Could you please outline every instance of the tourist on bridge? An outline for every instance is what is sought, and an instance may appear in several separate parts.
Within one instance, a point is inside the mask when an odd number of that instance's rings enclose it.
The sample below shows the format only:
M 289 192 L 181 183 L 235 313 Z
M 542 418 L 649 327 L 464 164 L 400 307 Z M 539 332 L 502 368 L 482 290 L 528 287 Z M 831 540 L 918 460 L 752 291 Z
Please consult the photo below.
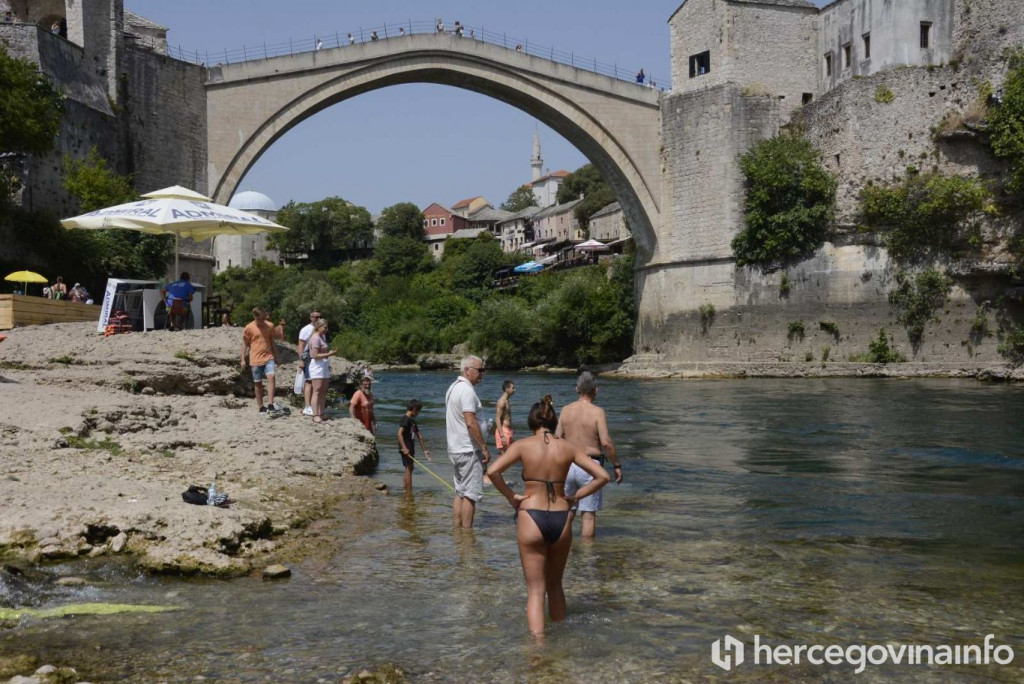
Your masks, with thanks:
M 347 36 L 349 45 L 353 45 L 355 43 L 355 39 L 352 33 L 348 33 Z
M 445 33 L 445 26 L 443 20 L 439 17 L 436 22 L 436 33 Z
M 322 49 L 323 45 L 323 41 L 319 38 L 317 38 L 315 44 L 315 51 L 319 51 Z
M 612 462 L 617 484 L 622 482 L 622 466 L 609 433 L 605 411 L 594 404 L 597 393 L 597 380 L 593 373 L 584 370 L 577 378 L 576 389 L 579 399 L 563 408 L 555 433 L 573 443 L 580 448 L 603 469 L 606 455 Z M 596 514 L 603 506 L 602 492 L 579 498 L 578 510 L 582 515 L 582 537 L 593 538 L 596 533 Z M 570 469 L 565 482 L 565 491 L 568 496 L 578 495 L 591 481 L 592 475 L 588 469 L 579 468 L 574 464 Z
M 646 77 L 642 67 L 638 73 L 637 72 L 636 79 L 636 84 L 643 84 Z
M 376 31 L 374 30 L 373 30 L 370 37 L 371 41 L 375 42 L 379 39 Z
M 549 395 L 531 407 L 527 423 L 534 435 L 514 443 L 487 471 L 489 479 L 506 498 L 516 512 L 518 546 L 527 587 L 527 618 L 529 631 L 536 636 L 543 635 L 545 626 L 544 607 L 546 595 L 551 620 L 559 622 L 566 620 L 566 604 L 562 581 L 565 566 L 572 542 L 572 530 L 570 506 L 582 498 L 595 496 L 611 480 L 604 468 L 588 456 L 576 445 L 555 435 L 557 418 Z M 502 473 L 517 462 L 521 462 L 525 493 L 517 495 L 504 480 Z M 566 488 L 570 468 L 575 468 L 590 478 L 587 484 L 570 494 Z

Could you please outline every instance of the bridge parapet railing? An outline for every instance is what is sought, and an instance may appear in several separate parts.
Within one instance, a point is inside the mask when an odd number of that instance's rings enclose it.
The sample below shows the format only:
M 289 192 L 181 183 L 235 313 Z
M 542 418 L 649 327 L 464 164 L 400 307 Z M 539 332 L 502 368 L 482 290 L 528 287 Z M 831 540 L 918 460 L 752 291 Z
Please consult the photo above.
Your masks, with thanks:
M 618 65 L 534 42 L 481 26 L 461 25 L 457 27 L 445 24 L 441 31 L 434 21 L 410 21 L 348 31 L 320 33 L 304 38 L 289 38 L 287 42 L 266 43 L 238 48 L 204 51 L 183 49 L 179 46 L 168 46 L 168 57 L 205 66 L 244 62 L 317 51 L 382 40 L 397 40 L 409 35 L 424 34 L 447 35 L 453 40 L 476 40 L 614 78 L 644 87 L 665 90 L 669 82 L 646 73 L 642 84 L 637 79 L 638 70 L 627 69 Z

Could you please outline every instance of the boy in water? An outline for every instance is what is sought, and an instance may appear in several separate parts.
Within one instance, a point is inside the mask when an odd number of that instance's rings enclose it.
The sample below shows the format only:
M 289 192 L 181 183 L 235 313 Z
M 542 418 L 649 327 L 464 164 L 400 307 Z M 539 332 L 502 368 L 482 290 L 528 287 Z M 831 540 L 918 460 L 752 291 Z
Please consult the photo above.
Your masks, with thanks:
M 404 415 L 399 420 L 398 440 L 403 464 L 405 471 L 403 482 L 406 495 L 411 494 L 412 482 L 412 474 L 414 466 L 415 439 L 418 438 L 424 454 L 427 460 L 431 460 L 430 453 L 423 442 L 421 434 L 415 419 L 420 413 L 422 409 L 422 402 L 417 399 L 412 399 L 407 405 L 407 409 Z
M 497 402 L 495 420 L 495 441 L 499 454 L 503 454 L 511 444 L 513 440 L 512 420 L 509 399 L 515 394 L 516 388 L 513 381 L 507 379 L 502 383 L 503 394 Z

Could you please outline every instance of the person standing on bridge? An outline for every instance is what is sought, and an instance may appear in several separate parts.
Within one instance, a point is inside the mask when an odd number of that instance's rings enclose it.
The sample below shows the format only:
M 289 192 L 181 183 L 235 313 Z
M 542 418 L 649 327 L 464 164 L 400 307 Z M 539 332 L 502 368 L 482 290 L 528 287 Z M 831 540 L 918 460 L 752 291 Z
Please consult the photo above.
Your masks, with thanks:
M 347 36 L 349 45 L 354 45 L 355 41 L 355 39 L 352 33 L 348 33 Z
M 374 29 L 371 33 L 370 40 L 374 42 L 379 40 L 377 39 L 379 39 L 376 31 Z
M 317 38 L 315 44 L 315 51 L 319 51 L 322 49 L 323 45 L 323 41 L 319 38 Z
M 636 84 L 643 84 L 646 77 L 642 67 L 636 75 Z
M 445 26 L 443 20 L 439 17 L 436 22 L 436 32 L 440 34 L 445 33 Z

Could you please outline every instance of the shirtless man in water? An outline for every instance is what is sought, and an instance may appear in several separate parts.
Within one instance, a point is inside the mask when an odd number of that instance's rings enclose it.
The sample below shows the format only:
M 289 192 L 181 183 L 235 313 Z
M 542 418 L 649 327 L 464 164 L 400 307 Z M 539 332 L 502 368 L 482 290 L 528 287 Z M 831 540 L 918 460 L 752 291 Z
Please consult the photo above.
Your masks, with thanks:
M 514 382 L 506 379 L 502 384 L 503 394 L 497 403 L 495 417 L 495 441 L 499 454 L 503 454 L 511 444 L 513 440 L 512 420 L 509 399 L 515 394 L 516 388 Z
M 622 467 L 608 429 L 605 411 L 594 404 L 597 393 L 597 380 L 593 373 L 584 370 L 577 378 L 576 389 L 579 396 L 578 400 L 565 406 L 562 410 L 555 434 L 570 441 L 603 466 L 606 457 L 612 462 L 616 484 L 622 483 Z M 602 491 L 580 500 L 578 509 L 582 516 L 582 537 L 593 538 L 596 532 L 596 512 L 602 508 Z M 574 465 L 570 469 L 565 485 L 565 495 L 570 497 L 592 480 L 590 474 Z

